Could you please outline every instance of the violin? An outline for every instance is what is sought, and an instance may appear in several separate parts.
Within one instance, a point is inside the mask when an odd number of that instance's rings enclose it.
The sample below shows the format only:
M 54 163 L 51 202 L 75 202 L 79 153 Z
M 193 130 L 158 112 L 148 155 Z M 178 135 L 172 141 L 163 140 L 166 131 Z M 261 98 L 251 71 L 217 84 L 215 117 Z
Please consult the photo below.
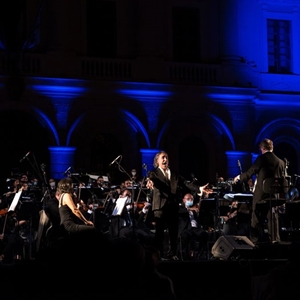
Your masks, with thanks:
M 79 206 L 82 210 L 86 212 L 87 210 L 88 212 L 89 208 L 87 204 L 84 204 L 86 203 L 82 200 L 79 201 Z
M 200 203 L 197 203 L 195 204 L 191 207 L 188 208 L 188 210 L 193 211 L 195 211 L 196 214 L 198 214 L 200 210 Z
M 5 209 L 1 209 L 0 212 L 0 216 L 3 216 L 7 214 L 8 210 L 8 208 L 3 208 Z
M 144 206 L 145 202 L 148 202 L 146 201 L 142 202 L 135 202 L 135 205 L 138 210 L 142 210 Z

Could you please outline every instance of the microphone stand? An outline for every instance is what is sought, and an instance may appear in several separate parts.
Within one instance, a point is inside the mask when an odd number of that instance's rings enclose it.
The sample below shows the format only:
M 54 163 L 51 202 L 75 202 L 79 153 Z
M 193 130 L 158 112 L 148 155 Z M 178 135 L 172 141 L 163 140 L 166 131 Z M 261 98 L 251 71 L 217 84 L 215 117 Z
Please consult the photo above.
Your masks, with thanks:
M 144 175 L 143 178 L 139 186 L 139 192 L 137 196 L 136 203 L 138 203 L 140 196 L 141 192 L 143 191 L 143 192 L 147 199 L 147 192 L 146 194 L 143 190 L 144 183 L 147 177 L 147 169 L 147 165 L 143 164 L 142 167 L 145 171 L 146 173 L 145 177 Z
M 215 198 L 216 205 L 215 210 L 216 210 L 215 215 L 215 225 L 214 223 L 215 229 L 215 240 L 217 239 L 216 232 L 217 230 L 221 236 L 220 216 L 220 205 L 219 201 L 220 195 L 220 190 L 219 179 L 218 174 L 216 174 L 216 178 L 217 192 Z
M 244 192 L 246 192 L 245 184 L 246 183 L 242 182 L 242 192 L 246 193 Z M 238 165 L 240 170 L 240 174 L 244 173 L 242 171 L 242 169 L 241 164 L 239 160 L 238 161 Z
M 43 176 L 44 185 L 45 189 L 44 194 L 41 200 L 41 201 L 43 204 L 43 209 L 47 206 L 47 200 L 52 196 L 50 196 L 51 194 L 49 188 L 48 180 L 46 175 L 45 166 L 46 168 L 45 164 L 42 164 L 41 167 L 42 172 Z M 46 201 L 46 204 L 44 204 L 44 199 L 47 199 Z M 47 198 L 46 197 L 47 195 Z

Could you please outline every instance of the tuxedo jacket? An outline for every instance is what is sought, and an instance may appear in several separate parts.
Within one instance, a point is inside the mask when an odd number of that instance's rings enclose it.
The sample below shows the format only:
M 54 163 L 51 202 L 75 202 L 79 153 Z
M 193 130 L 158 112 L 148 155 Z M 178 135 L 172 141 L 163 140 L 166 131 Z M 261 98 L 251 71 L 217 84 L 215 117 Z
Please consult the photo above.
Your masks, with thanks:
M 168 203 L 173 203 L 178 205 L 181 201 L 183 195 L 188 192 L 199 192 L 199 186 L 195 185 L 196 184 L 186 182 L 184 178 L 171 171 L 171 176 L 168 180 L 159 167 L 149 172 L 148 177 L 154 184 L 154 188 L 152 192 L 152 211 L 160 210 Z
M 267 152 L 257 157 L 257 158 L 251 167 L 245 172 L 240 175 L 241 181 L 247 181 L 252 175 L 256 175 L 256 184 L 255 189 L 253 195 L 253 205 L 262 200 L 270 198 L 270 192 L 264 192 L 263 187 L 263 183 L 266 178 L 281 178 L 285 173 L 285 165 L 284 161 L 279 158 L 272 152 Z

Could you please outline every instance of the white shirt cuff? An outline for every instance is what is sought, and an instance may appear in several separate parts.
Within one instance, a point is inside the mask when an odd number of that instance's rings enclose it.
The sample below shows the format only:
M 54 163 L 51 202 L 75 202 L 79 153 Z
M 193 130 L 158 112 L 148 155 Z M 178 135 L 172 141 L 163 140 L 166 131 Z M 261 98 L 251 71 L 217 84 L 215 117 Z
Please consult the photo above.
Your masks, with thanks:
M 201 187 L 199 187 L 199 191 L 201 191 L 197 194 L 200 196 L 202 196 L 203 192 L 203 188 Z

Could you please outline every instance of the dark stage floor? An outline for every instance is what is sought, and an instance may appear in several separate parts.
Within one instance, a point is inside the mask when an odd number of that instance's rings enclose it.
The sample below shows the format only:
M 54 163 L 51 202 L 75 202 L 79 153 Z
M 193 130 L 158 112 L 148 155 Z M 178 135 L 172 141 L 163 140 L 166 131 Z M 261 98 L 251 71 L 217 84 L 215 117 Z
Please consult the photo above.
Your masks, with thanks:
M 286 264 L 286 260 L 274 259 L 268 260 L 240 259 L 242 260 L 228 261 L 213 260 L 197 262 L 166 262 L 160 265 L 159 269 L 173 280 L 178 299 L 206 299 L 224 299 L 236 300 L 240 299 L 247 300 L 254 300 L 251 288 L 252 282 L 254 276 L 264 275 L 274 268 Z
M 203 300 L 220 298 L 221 299 L 235 300 L 239 299 L 248 300 L 254 300 L 253 293 L 251 288 L 254 277 L 264 275 L 275 268 L 285 265 L 288 260 L 291 243 L 285 243 L 277 244 L 264 244 L 260 245 L 259 249 L 232 249 L 228 259 L 221 259 L 213 257 L 210 252 L 207 259 L 195 261 L 161 261 L 157 269 L 162 273 L 169 276 L 173 281 L 178 300 L 199 299 Z M 110 291 L 104 292 L 106 288 L 104 282 L 110 281 L 109 275 L 106 276 L 104 269 L 107 268 L 107 263 L 103 258 L 103 268 L 94 265 L 92 258 L 77 257 L 81 260 L 87 259 L 84 275 L 76 269 L 76 260 L 70 271 L 66 269 L 64 275 L 61 270 L 55 273 L 53 268 L 50 275 L 48 269 L 44 268 L 40 265 L 37 267 L 33 261 L 29 262 L 23 261 L 10 266 L 4 265 L 0 265 L 0 276 L 3 288 L 7 293 L 7 299 L 18 299 L 24 290 L 24 299 L 36 299 L 41 296 L 54 286 L 57 288 L 60 284 L 64 285 L 63 281 L 65 276 L 72 276 L 74 279 L 74 285 L 72 289 L 78 290 L 78 295 L 93 296 L 88 299 L 97 299 L 95 296 L 99 295 L 108 296 Z M 128 284 L 134 284 L 134 278 L 125 278 L 123 272 L 116 272 L 111 280 L 115 283 L 116 290 L 118 287 L 118 281 L 128 280 Z M 137 295 L 132 295 L 132 299 L 138 295 L 139 287 L 136 286 Z M 150 299 L 142 295 L 141 295 L 137 298 Z M 48 298 L 43 296 L 43 299 L 54 299 L 52 296 Z M 98 286 L 94 285 L 95 279 Z M 40 291 L 35 294 L 35 290 Z
M 267 243 L 259 245 L 258 249 L 251 248 L 243 249 L 235 249 L 231 248 L 228 259 L 221 259 L 210 256 L 209 259 L 200 261 L 172 262 L 167 261 L 160 264 L 159 268 L 161 272 L 171 277 L 174 283 L 178 297 L 178 299 L 217 299 L 218 296 L 221 299 L 236 300 L 240 299 L 247 300 L 256 300 L 253 296 L 252 284 L 255 277 L 265 275 L 270 271 L 276 268 L 286 266 L 290 253 L 291 242 L 283 242 L 278 244 L 273 244 Z

